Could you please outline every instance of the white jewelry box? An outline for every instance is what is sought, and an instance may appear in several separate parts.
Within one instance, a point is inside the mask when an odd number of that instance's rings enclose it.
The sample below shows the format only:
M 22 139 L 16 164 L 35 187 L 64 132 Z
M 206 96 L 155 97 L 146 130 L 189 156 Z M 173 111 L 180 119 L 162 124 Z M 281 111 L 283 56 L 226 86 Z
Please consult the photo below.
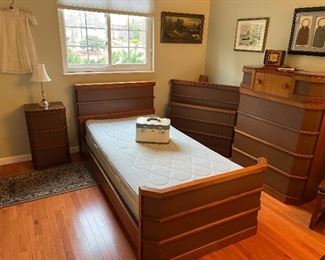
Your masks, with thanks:
M 153 117 L 141 117 L 137 118 L 136 125 L 136 141 L 138 142 L 151 143 L 159 143 L 164 144 L 169 143 L 170 121 L 170 119 L 151 116 Z

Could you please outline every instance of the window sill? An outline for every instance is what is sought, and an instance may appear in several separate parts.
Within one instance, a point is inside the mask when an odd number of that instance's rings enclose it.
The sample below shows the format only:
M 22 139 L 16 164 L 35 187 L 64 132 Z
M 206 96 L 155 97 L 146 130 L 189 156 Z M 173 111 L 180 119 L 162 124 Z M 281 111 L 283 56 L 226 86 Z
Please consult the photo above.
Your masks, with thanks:
M 145 71 L 105 71 L 99 72 L 101 71 L 95 72 L 64 72 L 63 75 L 65 76 L 69 76 L 86 75 L 94 75 L 111 74 L 152 74 L 156 72 L 153 70 L 147 70 Z

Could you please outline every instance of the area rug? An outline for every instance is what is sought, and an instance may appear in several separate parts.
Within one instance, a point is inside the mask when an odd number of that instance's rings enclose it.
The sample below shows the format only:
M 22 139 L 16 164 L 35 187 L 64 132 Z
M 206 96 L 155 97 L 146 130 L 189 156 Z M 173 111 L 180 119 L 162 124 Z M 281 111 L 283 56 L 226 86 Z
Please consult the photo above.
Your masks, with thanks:
M 84 163 L 78 162 L 38 171 L 34 171 L 30 173 L 11 177 L 0 177 L 0 208 L 6 207 L 22 203 L 68 192 L 89 187 L 96 185 L 96 182 L 86 168 Z

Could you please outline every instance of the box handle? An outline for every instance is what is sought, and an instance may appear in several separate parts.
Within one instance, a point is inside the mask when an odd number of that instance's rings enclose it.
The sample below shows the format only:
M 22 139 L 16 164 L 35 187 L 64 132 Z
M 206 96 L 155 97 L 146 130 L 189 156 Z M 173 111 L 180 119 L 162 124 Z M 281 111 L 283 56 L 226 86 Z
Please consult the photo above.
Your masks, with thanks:
M 161 119 L 156 117 L 150 117 L 146 120 L 149 121 L 156 121 L 161 122 Z

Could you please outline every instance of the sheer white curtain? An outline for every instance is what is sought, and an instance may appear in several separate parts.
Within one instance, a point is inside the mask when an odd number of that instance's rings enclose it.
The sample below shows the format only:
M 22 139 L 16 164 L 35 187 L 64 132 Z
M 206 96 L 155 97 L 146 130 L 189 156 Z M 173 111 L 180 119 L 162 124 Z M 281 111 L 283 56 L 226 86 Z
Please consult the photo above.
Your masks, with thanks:
M 154 4 L 154 0 L 57 0 L 58 6 L 60 8 L 91 11 L 120 13 L 123 14 L 151 16 L 153 15 Z

